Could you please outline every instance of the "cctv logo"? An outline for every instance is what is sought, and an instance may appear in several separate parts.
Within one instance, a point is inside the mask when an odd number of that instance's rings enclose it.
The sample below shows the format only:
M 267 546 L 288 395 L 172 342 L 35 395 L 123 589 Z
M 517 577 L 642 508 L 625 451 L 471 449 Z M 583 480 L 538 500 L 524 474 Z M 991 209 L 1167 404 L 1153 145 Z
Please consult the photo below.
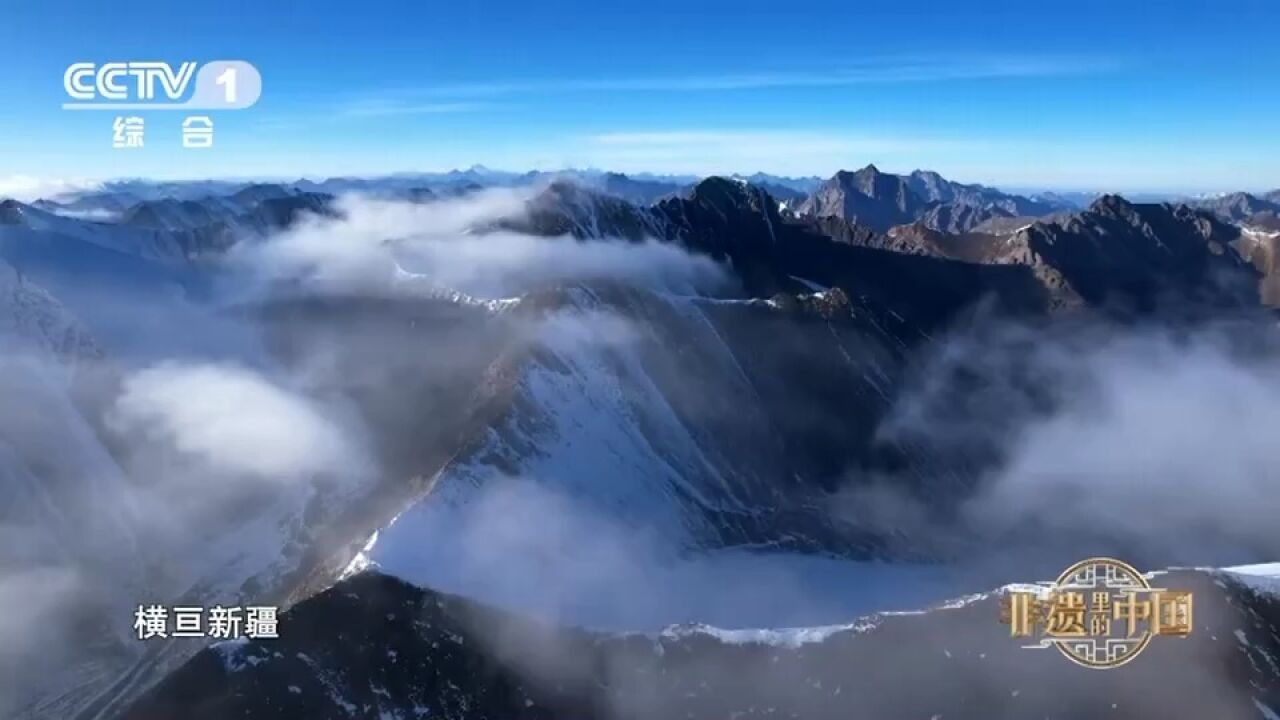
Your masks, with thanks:
M 220 60 L 201 63 L 190 61 L 173 65 L 163 62 L 110 62 L 99 65 L 91 62 L 72 63 L 64 72 L 63 85 L 70 102 L 64 102 L 62 108 L 69 110 L 243 110 L 255 104 L 262 93 L 262 76 L 251 63 L 240 60 Z
M 196 62 L 182 62 L 176 70 L 166 62 L 118 62 L 106 63 L 99 66 L 93 63 L 84 62 L 70 65 L 64 75 L 64 87 L 68 95 L 75 100 L 92 102 L 98 98 L 114 102 L 133 100 L 146 102 L 156 99 L 157 84 L 168 100 L 177 102 L 184 95 L 196 69 Z

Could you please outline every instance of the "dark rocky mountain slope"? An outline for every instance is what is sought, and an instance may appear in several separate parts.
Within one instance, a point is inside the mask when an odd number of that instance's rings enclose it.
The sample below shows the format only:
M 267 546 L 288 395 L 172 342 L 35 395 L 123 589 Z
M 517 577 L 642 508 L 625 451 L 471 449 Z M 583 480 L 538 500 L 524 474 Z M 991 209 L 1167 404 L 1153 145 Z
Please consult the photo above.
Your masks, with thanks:
M 824 286 L 839 286 L 853 297 L 875 297 L 900 311 L 915 311 L 912 319 L 930 325 L 985 296 L 998 297 L 1005 308 L 1036 312 L 1052 307 L 1112 305 L 1149 312 L 1160 297 L 1238 305 L 1257 303 L 1262 267 L 1253 267 L 1239 249 L 1241 230 L 1207 213 L 1181 205 L 1131 203 L 1118 196 L 1103 196 L 1085 210 L 1003 229 L 986 222 L 987 232 L 950 233 L 919 222 L 882 233 L 855 221 L 833 215 L 795 219 L 781 215 L 777 202 L 762 189 L 740 182 L 714 178 L 701 182 L 685 194 L 663 200 L 651 208 L 638 207 L 582 190 L 556 186 L 531 200 L 532 220 L 521 220 L 514 226 L 529 232 L 552 235 L 568 233 L 581 238 L 657 238 L 674 241 L 718 259 L 727 259 L 751 296 L 767 296 L 779 291 L 804 291 L 796 277 Z

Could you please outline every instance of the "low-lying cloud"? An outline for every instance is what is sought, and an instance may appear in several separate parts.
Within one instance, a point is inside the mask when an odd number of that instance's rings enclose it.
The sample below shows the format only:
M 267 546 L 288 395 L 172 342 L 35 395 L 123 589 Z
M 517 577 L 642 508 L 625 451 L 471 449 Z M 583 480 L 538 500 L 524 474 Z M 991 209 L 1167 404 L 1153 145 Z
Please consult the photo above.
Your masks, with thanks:
M 701 622 L 727 627 L 803 626 L 844 622 L 873 611 L 921 607 L 960 592 L 949 568 L 928 565 L 863 563 L 791 554 L 727 550 L 709 554 L 685 554 L 654 528 L 623 521 L 613 510 L 598 506 L 561 486 L 558 478 L 500 477 L 455 503 L 448 492 L 405 513 L 396 522 L 375 544 L 374 555 L 386 570 L 427 587 L 460 594 L 553 621 L 610 630 L 654 631 L 675 623 Z
M 314 402 L 271 381 L 260 374 L 240 366 L 186 365 L 167 363 L 139 371 L 127 378 L 108 422 L 114 431 L 133 442 L 149 445 L 164 445 L 205 461 L 212 470 L 252 476 L 270 481 L 283 481 L 314 473 L 348 474 L 360 467 L 359 452 L 350 445 L 350 435 L 324 415 Z
M 930 524 L 919 500 L 881 492 L 885 519 L 908 518 L 921 537 L 933 533 L 939 547 L 962 538 L 976 539 L 983 552 L 1062 558 L 1106 551 L 1140 564 L 1235 564 L 1280 558 L 1280 467 L 1276 462 L 1274 428 L 1280 421 L 1280 371 L 1277 367 L 1275 324 L 1261 321 L 1196 328 L 1091 326 L 1049 329 L 994 323 L 957 332 L 922 366 L 881 432 L 885 440 L 925 442 L 951 456 L 981 457 L 988 464 L 977 480 L 976 492 L 960 506 L 956 527 Z
M 485 298 L 505 297 L 554 284 L 600 280 L 620 280 L 684 292 L 715 286 L 724 280 L 724 271 L 709 258 L 692 255 L 674 244 L 653 241 L 634 243 L 615 240 L 580 241 L 566 237 L 543 237 L 496 229 L 503 220 L 521 217 L 535 189 L 490 189 L 422 204 L 348 196 L 337 201 L 338 217 L 312 217 L 258 245 L 244 245 L 233 255 L 239 266 L 266 283 L 298 283 L 311 291 L 416 294 L 450 289 Z
M 0 176 L 0 200 L 10 198 L 24 202 L 28 202 L 43 198 L 52 199 L 65 194 L 95 189 L 101 186 L 100 182 L 78 179 L 56 178 L 44 178 L 22 175 L 12 175 L 8 176 Z

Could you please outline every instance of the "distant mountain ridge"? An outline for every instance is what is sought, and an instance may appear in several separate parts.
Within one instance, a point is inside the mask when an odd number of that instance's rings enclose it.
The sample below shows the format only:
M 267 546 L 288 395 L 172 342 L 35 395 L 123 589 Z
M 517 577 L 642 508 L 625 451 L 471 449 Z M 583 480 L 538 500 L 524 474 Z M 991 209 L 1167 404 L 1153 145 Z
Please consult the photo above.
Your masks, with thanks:
M 993 217 L 1038 216 L 1069 208 L 1063 204 L 1033 200 L 982 186 L 951 182 L 935 172 L 916 170 L 906 177 L 882 172 L 876 166 L 869 165 L 855 172 L 841 171 L 821 185 L 798 209 L 799 213 L 818 217 L 836 216 L 883 233 L 894 226 L 923 221 L 931 228 L 951 232 L 965 232 Z
M 726 177 L 765 189 L 791 214 L 838 217 L 882 233 L 895 226 L 921 222 L 932 229 L 953 234 L 969 233 L 988 221 L 1038 217 L 1083 209 L 1107 193 L 1071 192 L 1014 193 L 979 184 L 953 181 L 934 171 L 918 169 L 904 175 L 887 174 L 871 164 L 857 171 L 840 171 L 830 178 L 778 176 L 760 172 Z M 141 203 L 167 200 L 191 201 L 230 196 L 249 187 L 287 188 L 289 192 L 334 196 L 353 192 L 392 198 L 451 196 L 487 187 L 519 187 L 569 182 L 644 206 L 685 191 L 707 177 L 642 173 L 631 174 L 592 169 L 517 172 L 495 170 L 480 166 L 435 173 L 405 173 L 376 177 L 336 177 L 318 181 L 306 179 L 270 183 L 225 181 L 151 182 L 140 180 L 113 181 L 90 190 L 70 192 L 35 202 L 33 206 L 61 214 L 102 220 L 115 218 Z M 1177 201 L 1217 212 L 1230 220 L 1279 227 L 1280 189 L 1261 194 L 1235 193 L 1207 198 L 1154 197 L 1149 194 L 1126 195 L 1134 202 Z
M 288 226 L 304 214 L 332 214 L 337 191 L 346 186 L 384 198 L 423 202 L 476 188 L 480 180 L 544 184 L 520 217 L 498 222 L 521 231 L 586 238 L 621 237 L 636 240 L 646 237 L 677 241 L 719 257 L 734 256 L 739 270 L 758 293 L 787 288 L 786 274 L 776 271 L 828 242 L 991 265 L 1028 264 L 1052 294 L 1076 295 L 1077 286 L 1099 289 L 1076 272 L 1075 283 L 1057 275 L 1076 260 L 1048 240 L 1059 235 L 1097 234 L 1099 223 L 1112 222 L 1114 231 L 1133 236 L 1124 247 L 1143 243 L 1154 222 L 1168 232 L 1188 233 L 1194 243 L 1210 248 L 1230 246 L 1250 259 L 1257 271 L 1271 279 L 1276 205 L 1263 197 L 1240 193 L 1195 203 L 1201 213 L 1215 213 L 1224 220 L 1216 224 L 1173 206 L 1135 204 L 1107 195 L 1082 211 L 1063 210 L 1060 204 L 1013 195 L 980 185 L 952 182 L 935 172 L 920 170 L 899 177 L 870 165 L 860 170 L 839 172 L 802 198 L 798 189 L 815 179 L 792 180 L 759 174 L 749 178 L 707 179 L 688 187 L 660 178 L 638 180 L 619 173 L 592 172 L 569 175 L 496 173 L 480 167 L 444 174 L 450 185 L 435 188 L 422 184 L 429 176 L 396 176 L 392 182 L 340 180 L 295 185 L 255 184 L 222 187 L 228 194 L 189 196 L 210 189 L 209 183 L 194 183 L 178 196 L 142 200 L 119 210 L 114 222 L 90 223 L 96 236 L 135 234 L 123 243 L 171 257 L 217 253 L 244 236 L 260 236 Z M 60 210 L 119 207 L 123 200 L 150 194 L 136 181 L 120 186 L 125 195 L 106 194 L 32 204 L 30 213 L 48 212 L 42 226 L 74 227 L 72 218 L 59 219 Z M 1166 275 L 1173 270 L 1159 255 L 1139 255 L 1127 261 L 1129 275 Z M 1135 280 L 1107 286 L 1130 296 L 1149 282 Z M 805 277 L 830 274 L 834 268 L 821 264 L 791 273 Z M 1252 236 L 1234 226 L 1242 224 L 1253 225 Z M 1228 256 L 1216 256 L 1210 264 L 1228 263 Z M 1101 273 L 1096 261 L 1080 261 Z M 1122 262 L 1113 252 L 1106 263 Z M 8 204 L 10 216 L 22 205 Z M 1268 301 L 1280 299 L 1268 289 Z
M 1237 192 L 1197 201 L 1193 205 L 1200 208 L 1212 211 L 1228 219 L 1236 221 L 1246 220 L 1257 214 L 1264 213 L 1280 213 L 1280 190 L 1259 196 L 1244 192 Z
M 571 234 L 578 238 L 663 238 L 730 261 L 750 292 L 761 296 L 794 288 L 793 275 L 852 292 L 894 291 L 886 273 L 897 255 L 919 255 L 959 262 L 946 272 L 958 278 L 964 265 L 974 264 L 1005 272 L 1012 285 L 993 284 L 995 275 L 979 283 L 988 293 L 998 287 L 1017 307 L 1119 304 L 1131 308 L 1151 308 L 1158 295 L 1207 294 L 1232 304 L 1258 302 L 1260 277 L 1271 277 L 1268 267 L 1249 260 L 1241 229 L 1207 212 L 1182 205 L 1133 204 L 1118 196 L 1105 196 L 1083 211 L 1054 213 L 1041 219 L 999 215 L 961 233 L 938 229 L 922 221 L 892 226 L 886 234 L 857 221 L 838 214 L 786 216 L 777 201 L 763 189 L 738 181 L 712 177 L 679 196 L 665 198 L 651 207 L 641 207 L 572 185 L 554 184 L 529 202 L 530 211 L 511 227 L 541 235 Z M 825 202 L 864 207 L 873 196 L 889 201 L 872 209 L 902 219 L 913 201 L 906 180 L 872 170 L 839 175 L 813 197 Z M 1012 280 L 1019 265 L 1028 269 L 1022 280 Z M 930 292 L 916 289 L 912 303 L 929 296 Z M 949 279 L 932 288 L 935 293 L 952 285 Z M 921 262 L 911 272 L 924 272 L 931 265 Z M 970 207 L 943 204 L 932 209 Z M 871 251 L 859 255 L 854 246 Z

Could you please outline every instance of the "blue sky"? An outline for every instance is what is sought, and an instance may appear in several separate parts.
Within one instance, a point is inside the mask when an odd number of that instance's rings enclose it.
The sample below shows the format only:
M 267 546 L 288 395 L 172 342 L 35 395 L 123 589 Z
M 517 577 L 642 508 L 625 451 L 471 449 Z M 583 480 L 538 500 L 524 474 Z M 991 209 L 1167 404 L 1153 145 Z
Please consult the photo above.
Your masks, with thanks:
M 872 162 L 892 172 L 928 166 L 958 179 L 1015 188 L 1205 191 L 1280 188 L 1280 6 L 1272 0 L 1131 2 L 771 2 L 440 2 L 88 2 L 16 0 L 5 5 L 0 35 L 5 98 L 0 108 L 0 191 L 6 184 L 128 177 L 293 177 L 439 170 L 478 164 L 507 169 L 595 166 L 628 172 L 828 174 Z M 263 99 L 248 111 L 216 113 L 217 145 L 208 151 L 184 150 L 176 139 L 181 113 L 146 112 L 148 140 L 143 150 L 111 149 L 111 113 L 63 111 L 62 72 L 74 61 L 247 59 L 263 73 Z

